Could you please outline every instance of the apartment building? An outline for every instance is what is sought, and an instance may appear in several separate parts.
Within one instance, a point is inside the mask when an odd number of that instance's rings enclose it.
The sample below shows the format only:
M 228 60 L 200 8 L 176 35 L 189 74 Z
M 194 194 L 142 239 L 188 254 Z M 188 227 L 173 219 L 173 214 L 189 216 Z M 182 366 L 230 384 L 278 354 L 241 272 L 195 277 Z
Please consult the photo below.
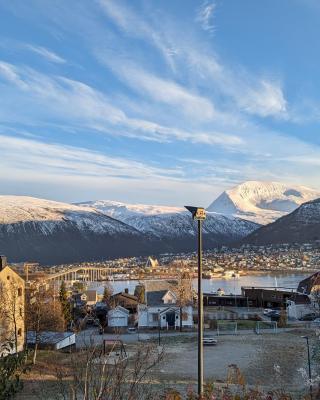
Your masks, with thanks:
M 0 256 L 0 354 L 8 352 L 8 348 L 12 352 L 18 352 L 23 350 L 25 342 L 25 282 L 16 272 L 7 265 L 7 261 L 5 256 Z M 10 348 L 7 346 L 10 344 Z

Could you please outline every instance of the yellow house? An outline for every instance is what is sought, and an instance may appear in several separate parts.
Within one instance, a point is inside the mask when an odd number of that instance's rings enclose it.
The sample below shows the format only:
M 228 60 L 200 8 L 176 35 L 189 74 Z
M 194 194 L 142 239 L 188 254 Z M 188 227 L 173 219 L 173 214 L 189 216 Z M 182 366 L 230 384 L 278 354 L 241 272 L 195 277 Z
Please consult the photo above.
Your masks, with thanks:
M 5 256 L 0 256 L 0 353 L 8 351 L 6 346 L 11 343 L 11 352 L 18 352 L 24 350 L 25 338 L 25 282 L 20 276 L 7 265 L 6 258 Z

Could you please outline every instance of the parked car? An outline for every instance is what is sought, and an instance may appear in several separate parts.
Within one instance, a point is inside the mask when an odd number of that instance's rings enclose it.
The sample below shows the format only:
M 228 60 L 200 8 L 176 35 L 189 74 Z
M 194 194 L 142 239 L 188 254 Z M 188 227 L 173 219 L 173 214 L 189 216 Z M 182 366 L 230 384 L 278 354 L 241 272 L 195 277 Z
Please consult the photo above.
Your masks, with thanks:
M 265 315 L 271 318 L 272 317 L 276 317 L 278 316 L 279 318 L 280 314 L 279 311 L 276 310 L 272 310 L 270 311 L 266 314 Z
M 204 337 L 203 338 L 203 345 L 212 346 L 217 345 L 217 339 L 213 338 L 215 337 L 210 336 L 206 336 Z
M 320 318 L 318 317 L 319 318 L 315 318 L 312 322 L 313 325 L 320 326 Z
M 264 308 L 263 314 L 266 315 L 271 312 L 274 311 L 273 309 L 269 308 L 265 309 Z
M 314 321 L 316 318 L 316 314 L 314 313 L 309 313 L 311 314 L 307 314 L 303 316 L 300 318 L 298 319 L 301 321 Z
M 128 327 L 127 332 L 130 333 L 136 333 L 137 329 L 134 327 Z

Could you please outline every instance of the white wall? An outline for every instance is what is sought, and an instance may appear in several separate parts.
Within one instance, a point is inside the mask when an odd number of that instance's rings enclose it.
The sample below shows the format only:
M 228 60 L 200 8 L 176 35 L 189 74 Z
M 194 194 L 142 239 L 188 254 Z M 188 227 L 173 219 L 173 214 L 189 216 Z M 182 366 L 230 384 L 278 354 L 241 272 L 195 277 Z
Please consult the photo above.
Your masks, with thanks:
M 75 334 L 73 334 L 68 337 L 62 340 L 55 345 L 55 349 L 58 350 L 71 345 L 75 344 L 76 340 Z
M 128 325 L 128 315 L 130 314 L 116 308 L 114 309 L 109 311 L 108 314 L 108 326 L 111 327 L 127 327 Z
M 153 321 L 153 314 L 156 314 L 158 317 L 159 311 L 160 308 L 160 314 L 161 319 L 160 322 L 161 328 L 167 328 L 166 314 L 161 312 L 162 311 L 168 308 L 168 305 L 161 307 L 147 307 L 143 305 L 141 307 L 139 304 L 138 311 L 138 326 L 141 327 L 158 328 L 159 324 L 158 320 Z M 192 306 L 188 306 L 183 308 L 183 312 L 188 314 L 187 320 L 183 320 L 182 323 L 183 327 L 192 327 L 193 323 Z M 170 312 L 175 311 L 176 315 L 175 322 L 176 327 L 180 327 L 180 308 L 173 306 L 172 309 L 167 311 Z

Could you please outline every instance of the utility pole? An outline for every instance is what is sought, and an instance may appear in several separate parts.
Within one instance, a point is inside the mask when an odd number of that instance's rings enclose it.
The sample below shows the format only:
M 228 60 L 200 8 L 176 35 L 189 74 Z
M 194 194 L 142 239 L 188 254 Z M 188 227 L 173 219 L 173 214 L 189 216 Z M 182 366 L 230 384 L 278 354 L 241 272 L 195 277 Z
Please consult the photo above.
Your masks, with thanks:
M 309 389 L 310 395 L 310 399 L 312 400 L 313 398 L 312 378 L 311 371 L 311 365 L 310 354 L 309 337 L 307 336 L 302 336 L 302 338 L 306 339 L 307 346 L 308 362 L 308 372 L 310 384 Z

